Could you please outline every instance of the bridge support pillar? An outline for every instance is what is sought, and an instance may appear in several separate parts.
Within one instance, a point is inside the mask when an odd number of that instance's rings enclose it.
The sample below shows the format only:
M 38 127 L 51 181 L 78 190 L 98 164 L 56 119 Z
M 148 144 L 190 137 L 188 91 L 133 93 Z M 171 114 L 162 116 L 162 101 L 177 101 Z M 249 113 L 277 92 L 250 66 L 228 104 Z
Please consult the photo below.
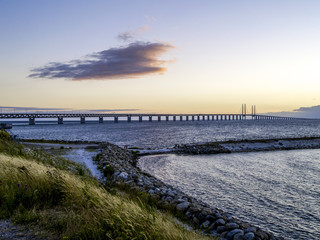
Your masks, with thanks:
M 80 117 L 80 122 L 81 124 L 85 124 L 85 117 Z
M 181 115 L 180 117 L 180 121 L 183 121 L 183 116 Z
M 196 120 L 195 119 L 194 114 L 192 117 L 192 121 Z
M 99 123 L 103 123 L 103 117 L 99 117 Z
M 114 122 L 117 123 L 118 123 L 118 116 L 115 116 L 114 118 Z
M 142 122 L 142 116 L 139 116 L 139 122 Z
M 186 121 L 189 121 L 189 116 L 186 116 Z
M 173 121 L 176 121 L 176 116 L 173 116 Z
M 31 117 L 29 119 L 29 125 L 35 125 L 35 118 Z
M 169 121 L 169 116 L 166 116 L 166 121 Z
M 149 122 L 152 122 L 152 116 L 149 116 Z
M 58 124 L 63 124 L 63 117 L 58 117 Z
M 131 122 L 131 116 L 127 116 L 127 122 Z
M 158 116 L 158 120 L 160 123 L 161 119 L 161 116 Z

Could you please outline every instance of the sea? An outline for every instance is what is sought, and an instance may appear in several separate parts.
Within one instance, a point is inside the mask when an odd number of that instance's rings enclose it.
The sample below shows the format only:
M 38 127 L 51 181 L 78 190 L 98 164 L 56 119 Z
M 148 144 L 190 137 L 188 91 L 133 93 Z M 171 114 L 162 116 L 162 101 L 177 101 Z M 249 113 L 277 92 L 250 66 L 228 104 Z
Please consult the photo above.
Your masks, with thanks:
M 206 203 L 213 207 L 219 208 L 239 219 L 251 223 L 286 239 L 320 239 L 320 149 L 305 149 L 300 150 L 222 154 L 212 155 L 185 155 L 167 154 L 142 157 L 139 161 L 140 168 L 165 182 Z M 100 124 L 93 118 L 82 125 L 77 121 L 66 121 L 61 126 L 54 121 L 42 121 L 30 126 L 23 123 L 15 123 L 11 132 L 19 138 L 30 139 L 76 140 L 89 141 L 107 141 L 122 146 L 146 149 L 160 149 L 173 147 L 177 144 L 212 142 L 216 141 L 308 137 L 320 137 L 320 120 L 256 120 L 234 121 L 167 121 L 140 122 L 134 121 L 130 123 L 123 121 L 116 123 L 109 121 Z

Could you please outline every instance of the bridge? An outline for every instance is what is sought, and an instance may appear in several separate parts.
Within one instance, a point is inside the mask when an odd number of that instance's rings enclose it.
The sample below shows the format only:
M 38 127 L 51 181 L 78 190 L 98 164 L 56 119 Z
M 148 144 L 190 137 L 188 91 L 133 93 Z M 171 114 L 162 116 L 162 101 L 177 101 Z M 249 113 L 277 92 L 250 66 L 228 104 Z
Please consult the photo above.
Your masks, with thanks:
M 103 123 L 105 118 L 111 118 L 115 123 L 119 122 L 119 118 L 124 118 L 127 122 L 136 121 L 143 122 L 141 121 L 146 120 L 150 122 L 155 121 L 198 121 L 202 120 L 221 121 L 229 121 L 252 120 L 287 120 L 296 119 L 298 118 L 272 116 L 252 114 L 137 114 L 139 113 L 131 114 L 117 114 L 113 113 L 109 114 L 89 113 L 0 113 L 0 119 L 29 119 L 29 125 L 35 125 L 37 118 L 56 118 L 58 124 L 63 124 L 63 120 L 66 118 L 78 118 L 81 124 L 83 124 L 86 122 L 86 118 L 97 118 L 99 123 Z
M 283 120 L 304 119 L 302 118 L 285 117 L 265 115 L 256 114 L 256 107 L 254 104 L 252 107 L 252 114 L 247 114 L 246 108 L 246 104 L 242 104 L 242 113 L 230 114 L 166 114 L 157 114 L 135 113 L 131 114 L 125 113 L 120 114 L 118 113 L 0 113 L 0 119 L 29 119 L 29 125 L 35 125 L 36 121 L 34 120 L 37 118 L 56 118 L 58 124 L 63 124 L 64 118 L 79 118 L 81 124 L 84 124 L 86 122 L 86 118 L 97 118 L 99 123 L 103 123 L 105 118 L 112 118 L 115 123 L 119 123 L 119 118 L 125 118 L 127 122 L 136 121 L 142 122 L 144 118 L 147 118 L 147 121 L 152 122 L 153 120 L 162 121 L 198 121 L 202 120 L 221 121 L 226 121 L 257 120 Z

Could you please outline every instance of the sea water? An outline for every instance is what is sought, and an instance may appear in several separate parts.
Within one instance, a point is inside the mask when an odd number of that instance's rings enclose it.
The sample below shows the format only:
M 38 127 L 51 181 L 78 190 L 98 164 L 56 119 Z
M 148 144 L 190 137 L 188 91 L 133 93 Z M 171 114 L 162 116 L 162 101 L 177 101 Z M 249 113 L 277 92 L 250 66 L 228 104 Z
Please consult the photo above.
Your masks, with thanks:
M 187 194 L 230 213 L 235 217 L 251 223 L 286 239 L 320 239 L 320 149 L 300 150 L 265 152 L 238 153 L 228 154 L 186 156 L 173 154 L 143 157 L 139 161 L 140 168 L 168 184 L 183 191 Z
M 18 138 L 41 139 L 76 140 L 91 141 L 107 141 L 122 146 L 127 145 L 133 147 L 150 148 L 154 149 L 161 148 L 172 147 L 176 144 L 189 143 L 195 143 L 213 141 L 252 139 L 279 138 L 302 137 L 320 136 L 320 120 L 266 120 L 226 121 L 179 121 L 175 122 L 171 121 L 151 122 L 121 122 L 117 123 L 109 122 L 98 124 L 97 120 L 83 124 L 77 122 L 65 123 L 61 125 L 54 123 L 45 123 L 33 125 L 14 125 L 12 131 Z

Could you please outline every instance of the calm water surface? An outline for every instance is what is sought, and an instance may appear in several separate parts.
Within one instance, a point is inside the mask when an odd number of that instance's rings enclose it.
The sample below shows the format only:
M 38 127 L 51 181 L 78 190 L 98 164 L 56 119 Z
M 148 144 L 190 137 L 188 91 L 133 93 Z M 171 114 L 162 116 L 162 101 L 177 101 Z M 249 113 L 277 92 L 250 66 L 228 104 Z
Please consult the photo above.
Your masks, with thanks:
M 288 151 L 225 154 L 215 155 L 187 156 L 170 154 L 158 156 L 147 156 L 140 159 L 139 164 L 140 168 L 169 184 L 180 189 L 186 193 L 211 205 L 231 213 L 238 218 L 250 222 L 287 239 L 320 239 L 320 150 L 294 150 Z
M 107 122 L 102 124 L 94 123 L 78 124 L 80 123 L 66 123 L 62 125 L 54 124 L 40 124 L 32 126 L 25 125 L 23 126 L 14 126 L 12 132 L 22 138 L 41 139 L 78 140 L 101 141 L 107 141 L 121 146 L 128 145 L 133 147 L 152 148 L 160 148 L 171 147 L 177 144 L 227 140 L 234 139 L 238 140 L 247 139 L 312 136 L 320 136 L 320 120 L 310 120 L 274 121 L 270 120 L 252 121 L 249 120 L 245 121 L 202 121 L 164 122 L 130 122 L 132 123 L 122 122 L 117 123 Z

